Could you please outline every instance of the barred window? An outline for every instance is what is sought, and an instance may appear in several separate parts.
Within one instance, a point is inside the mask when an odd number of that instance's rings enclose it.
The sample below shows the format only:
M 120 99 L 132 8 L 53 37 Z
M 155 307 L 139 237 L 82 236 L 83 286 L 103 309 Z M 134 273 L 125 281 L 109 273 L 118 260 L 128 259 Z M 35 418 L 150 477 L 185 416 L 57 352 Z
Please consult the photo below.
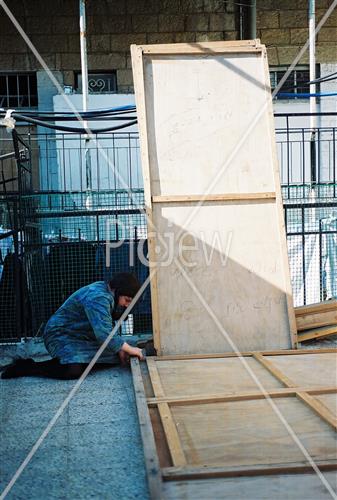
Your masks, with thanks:
M 89 93 L 113 93 L 117 92 L 117 84 L 116 71 L 104 72 L 88 71 L 88 89 Z M 76 73 L 76 87 L 77 91 L 82 92 L 82 77 L 81 73 Z
M 13 72 L 5 73 L 0 72 L 0 107 L 11 108 L 25 108 L 36 107 L 38 106 L 37 83 L 36 73 L 31 72 L 27 73 L 22 72 L 18 73 Z
M 297 99 L 306 99 L 307 97 L 300 94 L 305 94 L 310 93 L 310 87 L 309 83 L 310 79 L 310 75 L 309 66 L 298 66 L 292 71 L 291 71 L 287 78 L 283 83 L 279 91 L 275 97 L 277 99 L 287 99 L 287 96 L 278 95 L 285 93 L 297 94 L 299 95 L 293 98 Z M 288 69 L 287 67 L 277 66 L 279 67 L 271 67 L 270 70 L 271 90 L 273 91 L 277 86 L 286 73 Z

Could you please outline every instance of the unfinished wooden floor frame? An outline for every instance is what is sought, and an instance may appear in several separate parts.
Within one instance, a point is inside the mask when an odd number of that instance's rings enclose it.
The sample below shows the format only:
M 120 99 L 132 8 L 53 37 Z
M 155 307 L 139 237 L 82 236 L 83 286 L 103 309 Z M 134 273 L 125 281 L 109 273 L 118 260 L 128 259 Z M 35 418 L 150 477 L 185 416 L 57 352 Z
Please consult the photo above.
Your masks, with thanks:
M 296 327 L 291 290 L 278 167 L 276 155 L 273 117 L 266 50 L 257 39 L 251 41 L 139 46 L 131 47 L 147 216 L 154 340 L 158 355 L 212 353 L 240 350 L 257 350 L 290 348 L 296 346 Z
M 202 492 L 203 481 L 214 480 L 208 487 L 217 489 L 220 483 L 224 499 L 229 479 L 257 476 L 265 477 L 267 492 L 269 476 L 314 474 L 312 467 L 282 421 L 282 417 L 323 473 L 337 469 L 337 379 L 336 349 L 253 352 L 243 353 L 241 360 L 234 354 L 174 356 L 148 358 L 144 364 L 132 359 L 132 370 L 139 414 L 150 487 L 153 499 L 164 498 L 203 498 L 195 495 L 198 482 Z M 258 387 L 255 376 L 263 388 Z M 214 498 L 210 490 L 208 498 Z

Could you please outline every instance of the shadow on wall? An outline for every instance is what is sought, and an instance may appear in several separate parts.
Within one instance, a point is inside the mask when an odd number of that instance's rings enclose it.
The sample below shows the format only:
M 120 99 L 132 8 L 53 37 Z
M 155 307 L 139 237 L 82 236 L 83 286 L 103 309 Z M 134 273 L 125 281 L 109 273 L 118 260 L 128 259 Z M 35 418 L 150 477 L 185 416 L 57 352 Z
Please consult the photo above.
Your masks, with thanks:
M 156 240 L 157 258 L 158 321 L 162 354 L 189 354 L 233 351 L 233 346 L 220 331 L 218 323 L 240 351 L 291 348 L 291 341 L 287 302 L 287 295 L 282 288 L 284 282 L 282 257 L 280 258 L 279 238 L 272 234 L 275 229 L 270 226 L 270 220 L 274 215 L 274 206 L 268 202 L 255 204 L 250 202 L 223 205 L 208 202 L 203 205 L 202 229 L 197 232 L 183 230 L 168 218 L 170 214 L 180 220 L 187 214 L 192 206 L 175 206 L 172 212 L 172 204 L 154 209 L 154 215 L 161 236 Z M 227 226 L 234 228 L 220 232 L 212 231 L 211 220 L 227 220 Z M 252 227 L 252 217 L 259 219 L 259 227 Z

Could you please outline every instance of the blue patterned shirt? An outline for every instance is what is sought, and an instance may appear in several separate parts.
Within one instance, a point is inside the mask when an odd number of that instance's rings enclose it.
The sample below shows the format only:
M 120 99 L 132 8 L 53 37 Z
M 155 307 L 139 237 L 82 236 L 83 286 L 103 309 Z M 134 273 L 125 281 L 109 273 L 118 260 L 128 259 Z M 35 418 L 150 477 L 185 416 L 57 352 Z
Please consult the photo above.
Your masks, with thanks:
M 111 316 L 114 308 L 114 298 L 113 293 L 109 291 L 108 286 L 105 282 L 99 281 L 83 287 L 72 294 L 54 314 L 47 323 L 44 332 L 44 338 L 47 349 L 53 357 L 59 358 L 61 362 L 89 362 L 95 351 L 104 342 L 111 332 L 115 323 Z M 115 355 L 122 347 L 124 340 L 115 334 L 105 349 Z

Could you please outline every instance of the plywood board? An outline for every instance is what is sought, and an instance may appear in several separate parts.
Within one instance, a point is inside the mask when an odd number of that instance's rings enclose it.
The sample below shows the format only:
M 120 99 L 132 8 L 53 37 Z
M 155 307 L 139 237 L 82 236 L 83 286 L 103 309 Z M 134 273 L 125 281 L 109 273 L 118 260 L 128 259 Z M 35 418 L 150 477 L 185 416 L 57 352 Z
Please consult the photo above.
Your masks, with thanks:
M 238 43 L 223 42 L 191 45 L 132 46 L 132 60 L 140 135 L 145 196 L 149 229 L 149 254 L 151 266 L 151 290 L 155 347 L 160 355 L 288 348 L 295 344 L 296 327 L 292 301 L 279 181 L 274 142 L 273 119 L 265 48 L 257 40 Z
M 148 370 L 143 369 L 143 380 L 147 379 L 147 404 L 154 415 L 152 419 L 162 476 L 162 498 L 204 498 L 195 493 L 209 490 L 207 498 L 229 498 L 236 482 L 238 491 L 243 491 L 243 485 L 250 481 L 260 485 L 270 495 L 270 488 L 285 483 L 285 478 L 294 473 L 302 487 L 304 498 L 309 498 L 313 491 L 326 491 L 328 486 L 312 471 L 312 462 L 329 478 L 335 477 L 328 472 L 337 468 L 336 412 L 337 396 L 336 365 L 337 350 L 300 353 L 289 351 L 284 356 L 279 352 L 270 353 L 257 352 L 245 353 L 245 357 L 226 355 L 195 359 L 181 359 L 163 360 L 160 356 L 147 361 Z M 165 404 L 168 410 L 162 414 L 154 412 Z M 132 361 L 133 374 L 139 366 L 138 361 Z M 168 419 L 175 428 L 175 433 L 167 424 Z M 282 488 L 275 490 L 281 499 Z M 302 367 L 305 380 L 299 376 Z M 217 497 L 219 491 L 223 491 L 223 496 Z M 247 476 L 257 476 L 254 481 Z
M 297 386 L 303 385 L 307 385 L 315 387 L 323 387 L 329 385 L 337 385 L 337 364 L 336 355 L 334 352 L 328 353 L 324 353 L 317 355 L 308 351 L 308 354 L 302 355 L 285 356 L 281 355 L 275 356 L 266 356 L 266 359 L 272 362 L 274 366 L 281 370 L 286 376 L 293 380 Z

